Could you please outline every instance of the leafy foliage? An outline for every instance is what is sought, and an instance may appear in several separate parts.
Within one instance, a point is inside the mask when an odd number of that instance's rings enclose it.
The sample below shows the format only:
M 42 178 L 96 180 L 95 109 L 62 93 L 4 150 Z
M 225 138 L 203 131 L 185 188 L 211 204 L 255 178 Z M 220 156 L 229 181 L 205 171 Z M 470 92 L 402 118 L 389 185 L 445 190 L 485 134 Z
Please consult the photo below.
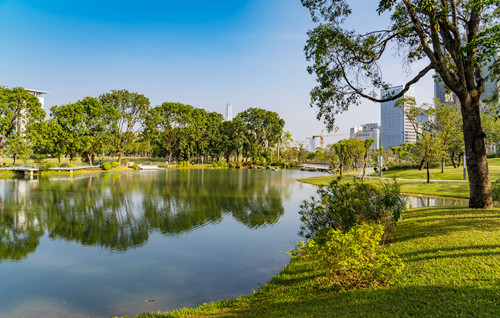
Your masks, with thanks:
M 293 258 L 301 260 L 313 270 L 323 269 L 325 274 L 317 277 L 318 282 L 324 285 L 336 287 L 343 290 L 348 290 L 381 285 L 387 285 L 398 274 L 402 271 L 403 263 L 401 259 L 394 255 L 383 251 L 380 242 L 384 234 L 383 225 L 372 222 L 364 222 L 353 226 L 347 233 L 331 228 L 324 228 L 311 240 L 307 242 L 301 242 L 291 254 Z
M 328 227 L 344 232 L 348 232 L 352 227 L 359 223 L 363 219 L 378 220 L 384 226 L 384 241 L 388 232 L 401 217 L 402 213 L 405 209 L 404 199 L 400 195 L 399 186 L 395 181 L 384 183 L 380 187 L 354 180 L 354 183 L 342 182 L 340 177 L 332 181 L 329 186 L 319 188 L 317 192 L 319 199 L 312 198 L 308 201 L 302 201 L 300 213 L 302 223 L 299 234 L 305 236 L 314 236 L 322 229 Z
M 107 171 L 108 170 L 112 169 L 111 168 L 111 164 L 108 162 L 104 162 L 102 165 L 102 169 Z

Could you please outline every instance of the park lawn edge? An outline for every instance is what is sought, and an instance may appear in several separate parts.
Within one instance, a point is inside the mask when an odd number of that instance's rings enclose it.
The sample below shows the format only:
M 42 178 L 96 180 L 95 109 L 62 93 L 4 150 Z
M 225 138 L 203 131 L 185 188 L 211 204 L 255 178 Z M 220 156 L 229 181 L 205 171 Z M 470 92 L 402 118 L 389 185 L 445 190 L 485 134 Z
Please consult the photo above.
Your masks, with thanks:
M 408 181 L 397 181 L 400 186 L 400 192 L 404 195 L 412 195 L 417 196 L 422 195 L 427 197 L 446 198 L 469 199 L 469 192 L 468 183 L 456 182 L 458 183 L 450 182 L 442 182 L 437 184 L 433 183 L 428 184 L 429 189 L 421 189 L 418 191 L 413 191 L 409 189 L 412 186 L 418 186 L 427 185 L 417 181 Z M 320 176 L 296 179 L 300 182 L 318 186 L 327 186 L 336 177 L 332 175 L 325 176 Z M 378 183 L 392 181 L 389 179 L 369 179 L 365 178 L 364 182 L 374 183 Z M 448 187 L 451 185 L 459 186 L 464 189 L 452 190 Z M 343 179 L 347 181 L 352 181 L 352 176 L 347 176 Z M 447 189 L 439 189 L 439 187 L 445 188 Z M 357 179 L 360 180 L 359 176 Z
M 406 265 L 403 272 L 391 286 L 344 291 L 339 291 L 323 287 L 315 282 L 316 273 L 311 272 L 301 261 L 293 260 L 277 275 L 251 295 L 204 304 L 194 308 L 183 308 L 175 311 L 162 313 L 146 313 L 136 316 L 141 318 L 158 317 L 421 317 L 496 317 L 500 311 L 500 221 L 500 209 L 478 210 L 461 207 L 451 208 L 421 208 L 407 211 L 383 248 L 401 257 Z

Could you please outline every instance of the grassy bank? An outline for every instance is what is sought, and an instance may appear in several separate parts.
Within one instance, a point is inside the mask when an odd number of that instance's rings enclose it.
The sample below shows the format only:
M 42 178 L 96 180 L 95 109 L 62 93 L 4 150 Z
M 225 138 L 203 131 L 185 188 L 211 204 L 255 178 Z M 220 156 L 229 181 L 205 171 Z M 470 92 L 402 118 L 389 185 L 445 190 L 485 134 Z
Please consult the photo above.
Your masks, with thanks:
M 469 198 L 469 184 L 465 182 L 440 182 L 436 183 L 432 182 L 428 184 L 420 181 L 412 181 L 398 180 L 398 183 L 401 187 L 401 193 L 406 194 L 420 194 L 430 196 L 441 196 L 461 198 Z M 322 176 L 300 179 L 298 181 L 315 185 L 327 185 L 338 176 L 326 175 Z M 378 184 L 384 182 L 379 179 L 373 179 L 365 178 L 365 182 Z M 352 177 L 345 177 L 343 180 L 352 181 Z
M 305 269 L 304 265 L 294 260 L 268 283 L 252 295 L 204 305 L 194 309 L 182 309 L 175 312 L 159 314 L 143 314 L 138 317 L 388 317 L 497 317 L 500 310 L 500 210 L 471 210 L 463 208 L 443 209 L 432 209 L 428 208 L 409 211 L 390 237 L 386 248 L 396 252 L 405 261 L 405 269 L 393 286 L 382 288 L 373 288 L 341 292 L 319 286 L 314 283 L 315 275 L 322 275 L 319 271 L 314 273 Z

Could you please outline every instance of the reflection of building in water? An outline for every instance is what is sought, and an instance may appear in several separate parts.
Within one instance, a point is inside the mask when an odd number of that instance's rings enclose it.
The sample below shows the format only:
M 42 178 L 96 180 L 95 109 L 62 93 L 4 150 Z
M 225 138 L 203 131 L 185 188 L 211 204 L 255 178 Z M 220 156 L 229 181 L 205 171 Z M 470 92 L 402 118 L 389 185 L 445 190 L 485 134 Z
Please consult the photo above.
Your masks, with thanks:
M 3 216 L 5 206 L 15 206 L 17 211 L 11 211 L 14 225 L 17 230 L 25 230 L 30 226 L 37 226 L 40 221 L 36 218 L 30 221 L 27 212 L 27 201 L 32 190 L 37 188 L 38 180 L 9 179 L 11 180 L 0 180 L 0 189 L 1 211 Z

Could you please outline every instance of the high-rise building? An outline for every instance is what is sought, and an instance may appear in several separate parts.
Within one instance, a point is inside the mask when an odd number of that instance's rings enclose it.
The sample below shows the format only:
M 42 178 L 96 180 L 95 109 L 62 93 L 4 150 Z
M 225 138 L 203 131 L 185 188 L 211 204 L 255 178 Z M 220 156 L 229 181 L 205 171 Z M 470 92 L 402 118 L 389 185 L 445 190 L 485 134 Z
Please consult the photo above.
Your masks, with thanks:
M 395 146 L 399 146 L 403 143 L 416 143 L 416 133 L 412 125 L 404 113 L 405 110 L 413 106 L 413 103 L 405 102 L 404 105 L 396 106 L 397 100 L 381 103 L 381 131 L 380 144 L 385 150 Z M 399 93 L 403 90 L 403 86 L 397 86 L 387 89 L 389 90 L 382 90 L 381 93 L 382 98 L 395 95 Z M 415 99 L 415 90 L 411 88 L 404 94 L 403 98 Z
M 225 119 L 227 121 L 232 121 L 233 119 L 232 109 L 232 105 L 229 103 L 228 102 L 226 106 Z
M 440 100 L 438 102 L 448 105 L 455 106 L 460 111 L 460 103 L 456 94 L 446 89 L 444 84 L 442 80 L 438 76 L 434 83 L 434 97 Z M 493 80 L 488 80 L 485 84 L 485 90 L 481 96 L 481 108 L 483 109 L 488 106 L 482 102 L 484 100 L 492 97 L 495 92 L 499 91 L 500 87 L 500 82 Z M 498 50 L 496 60 L 500 60 L 500 52 Z
M 25 110 L 22 110 L 20 115 L 22 115 L 17 118 L 16 125 L 16 131 L 22 133 L 20 134 L 24 133 L 26 125 Z M 44 91 L 29 89 L 24 88 L 27 91 L 38 98 L 41 104 L 42 110 L 44 107 L 44 95 L 48 93 L 49 92 Z
M 350 138 L 365 140 L 369 138 L 373 138 L 375 141 L 371 148 L 374 149 L 378 149 L 380 146 L 380 132 L 381 128 L 380 124 L 376 123 L 366 123 L 368 124 L 364 124 L 359 127 L 354 127 L 350 129 Z

